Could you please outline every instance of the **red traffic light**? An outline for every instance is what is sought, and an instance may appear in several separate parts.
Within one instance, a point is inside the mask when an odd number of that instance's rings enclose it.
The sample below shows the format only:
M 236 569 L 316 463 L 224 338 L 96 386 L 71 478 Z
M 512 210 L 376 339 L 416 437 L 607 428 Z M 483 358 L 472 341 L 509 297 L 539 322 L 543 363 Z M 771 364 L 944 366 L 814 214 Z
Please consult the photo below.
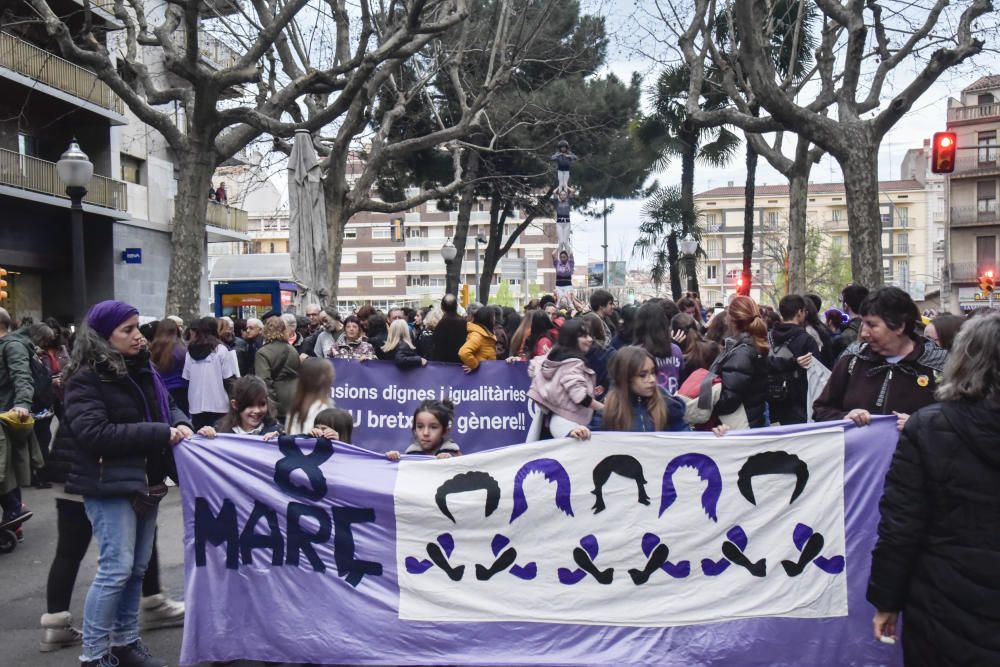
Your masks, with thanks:
M 931 165 L 931 171 L 934 173 L 950 173 L 954 172 L 957 144 L 957 137 L 955 133 L 951 132 L 938 132 L 933 135 Z

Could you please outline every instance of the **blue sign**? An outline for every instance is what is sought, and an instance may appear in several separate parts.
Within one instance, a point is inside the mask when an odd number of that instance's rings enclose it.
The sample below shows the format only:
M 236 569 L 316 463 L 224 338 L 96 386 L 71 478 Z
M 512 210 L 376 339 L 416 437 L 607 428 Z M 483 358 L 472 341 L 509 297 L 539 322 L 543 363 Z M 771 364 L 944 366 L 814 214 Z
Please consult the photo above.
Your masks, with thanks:
M 142 252 L 141 248 L 127 248 L 122 251 L 122 259 L 127 264 L 142 264 Z

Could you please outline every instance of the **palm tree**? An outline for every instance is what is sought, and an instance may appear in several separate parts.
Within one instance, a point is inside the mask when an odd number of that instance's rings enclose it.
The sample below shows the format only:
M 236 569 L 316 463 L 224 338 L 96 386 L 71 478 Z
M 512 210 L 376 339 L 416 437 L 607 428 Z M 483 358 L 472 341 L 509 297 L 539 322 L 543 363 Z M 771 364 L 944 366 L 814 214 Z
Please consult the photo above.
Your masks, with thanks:
M 682 291 L 679 271 L 680 259 L 678 249 L 678 241 L 690 232 L 696 240 L 700 240 L 700 229 L 695 225 L 687 224 L 681 189 L 676 186 L 657 187 L 642 209 L 642 221 L 639 228 L 639 236 L 634 246 L 640 257 L 652 259 L 650 276 L 657 289 L 665 282 L 669 281 L 673 298 L 679 299 Z M 693 281 L 697 291 L 697 277 Z
M 695 127 L 688 119 L 685 106 L 691 73 L 685 65 L 668 67 L 660 74 L 655 89 L 654 114 L 640 121 L 636 129 L 637 137 L 645 149 L 658 155 L 654 168 L 658 171 L 665 170 L 673 157 L 679 156 L 681 161 L 681 180 L 678 205 L 681 218 L 680 227 L 669 225 L 662 227 L 667 239 L 651 239 L 647 248 L 659 248 L 664 254 L 665 266 L 654 262 L 654 271 L 668 269 L 674 299 L 680 298 L 681 294 L 677 248 L 677 240 L 690 231 L 698 238 L 696 215 L 694 207 L 694 185 L 695 167 L 698 162 L 713 167 L 722 167 L 731 160 L 740 144 L 740 138 L 727 127 Z M 712 93 L 702 101 L 701 108 L 707 111 L 719 109 L 727 105 L 728 99 L 723 93 Z M 655 196 L 646 209 L 661 210 Z M 706 80 L 711 80 L 713 72 L 706 74 Z M 643 247 L 637 242 L 636 249 L 642 251 Z M 649 214 L 651 220 L 657 216 Z

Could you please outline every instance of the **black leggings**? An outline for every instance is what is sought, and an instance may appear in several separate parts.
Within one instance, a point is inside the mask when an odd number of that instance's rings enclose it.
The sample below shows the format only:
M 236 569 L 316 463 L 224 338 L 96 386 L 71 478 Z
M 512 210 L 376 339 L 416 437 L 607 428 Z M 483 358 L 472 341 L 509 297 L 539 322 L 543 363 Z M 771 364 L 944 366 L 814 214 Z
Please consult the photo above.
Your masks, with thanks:
M 83 502 L 60 498 L 56 498 L 58 537 L 55 556 L 49 572 L 47 586 L 47 613 L 57 613 L 69 610 L 74 586 L 81 562 L 86 553 L 92 538 L 92 526 L 86 514 Z M 142 591 L 143 597 L 160 593 L 159 568 L 156 543 L 155 539 L 151 558 L 143 582 Z

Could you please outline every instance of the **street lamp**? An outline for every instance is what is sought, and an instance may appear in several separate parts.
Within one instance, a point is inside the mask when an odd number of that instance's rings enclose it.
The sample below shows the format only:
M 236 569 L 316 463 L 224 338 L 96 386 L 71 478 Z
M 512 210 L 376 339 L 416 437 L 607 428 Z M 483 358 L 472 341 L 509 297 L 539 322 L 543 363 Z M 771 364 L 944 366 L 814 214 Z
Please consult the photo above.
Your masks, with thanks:
M 447 264 L 454 260 L 457 255 L 457 249 L 452 242 L 451 238 L 449 237 L 441 248 L 440 251 L 442 257 Z
M 87 308 L 83 222 L 83 209 L 82 202 L 87 193 L 86 186 L 90 183 L 94 167 L 87 155 L 83 152 L 74 137 L 69 147 L 62 155 L 56 165 L 58 175 L 66 186 L 66 193 L 71 201 L 71 235 L 73 292 L 77 313 L 82 317 Z
M 685 259 L 687 266 L 687 290 L 690 292 L 695 292 L 695 257 L 697 250 L 697 242 L 690 232 L 679 242 L 679 248 Z

